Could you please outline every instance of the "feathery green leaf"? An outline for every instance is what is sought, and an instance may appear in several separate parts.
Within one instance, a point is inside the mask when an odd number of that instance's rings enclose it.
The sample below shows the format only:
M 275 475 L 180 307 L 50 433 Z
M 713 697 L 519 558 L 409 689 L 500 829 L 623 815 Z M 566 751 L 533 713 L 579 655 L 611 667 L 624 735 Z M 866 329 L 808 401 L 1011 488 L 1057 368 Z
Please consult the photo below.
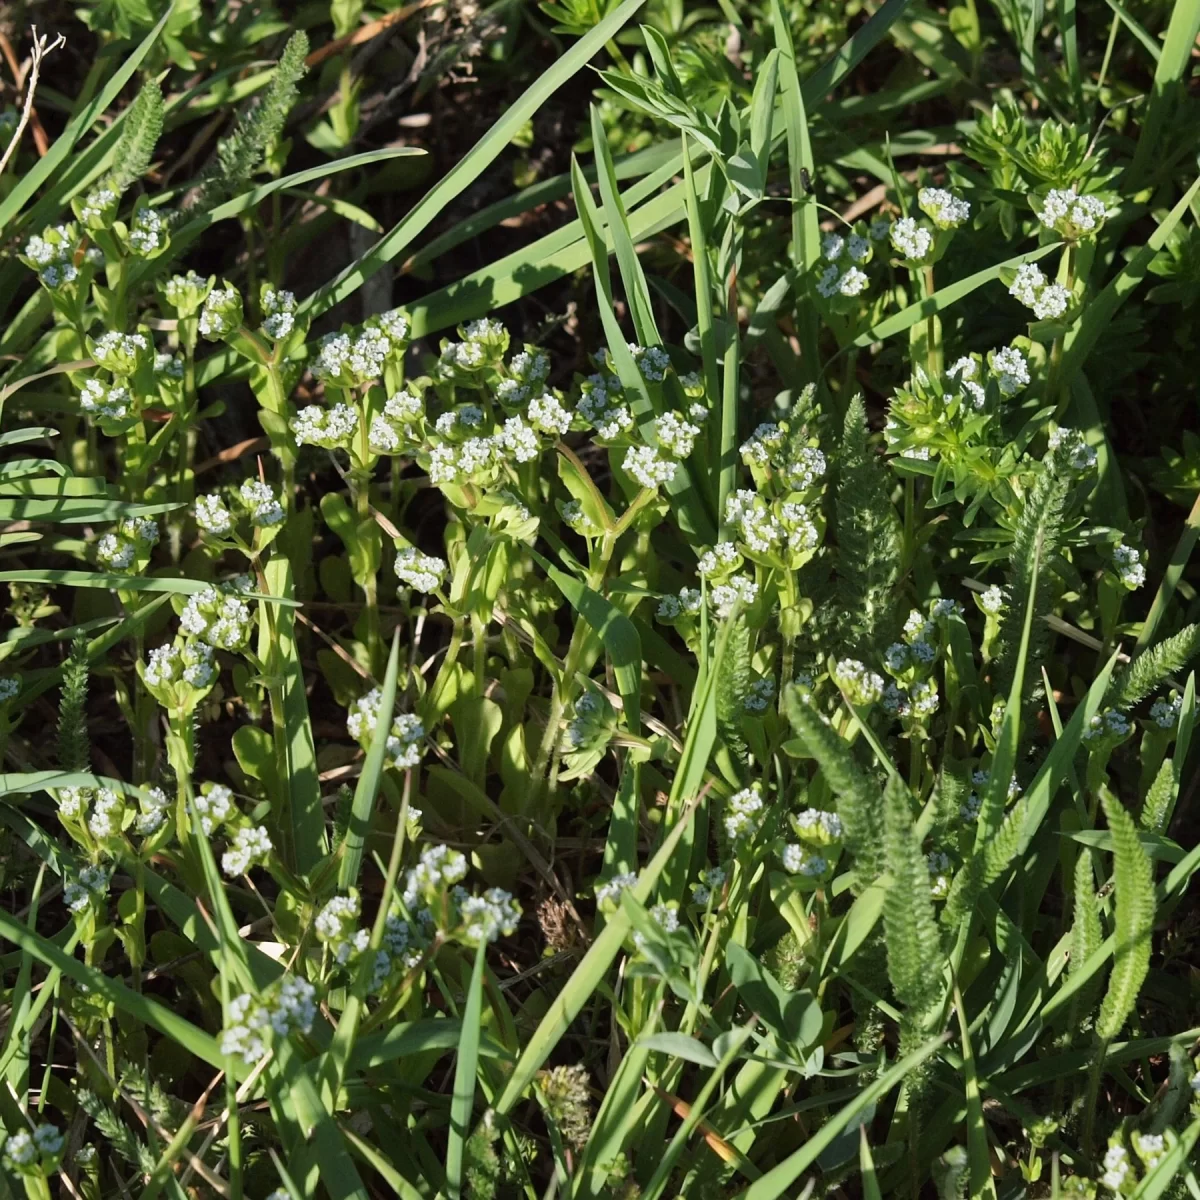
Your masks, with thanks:
M 1114 964 L 1097 1022 L 1097 1034 L 1107 1041 L 1120 1033 L 1131 1013 L 1149 968 L 1152 928 L 1156 910 L 1151 861 L 1141 844 L 1133 821 L 1118 799 L 1106 788 L 1102 788 L 1100 795 L 1108 825 L 1114 839 L 1113 878 L 1115 887 Z

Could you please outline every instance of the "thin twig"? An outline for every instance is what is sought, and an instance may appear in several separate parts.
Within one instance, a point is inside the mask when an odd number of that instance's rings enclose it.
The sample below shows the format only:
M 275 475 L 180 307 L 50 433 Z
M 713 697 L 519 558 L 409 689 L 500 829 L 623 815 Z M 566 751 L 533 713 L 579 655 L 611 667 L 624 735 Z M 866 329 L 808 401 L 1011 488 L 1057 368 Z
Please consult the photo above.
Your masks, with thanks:
M 33 101 L 40 74 L 41 61 L 45 55 L 65 44 L 65 38 L 59 33 L 53 42 L 48 42 L 45 35 L 38 35 L 36 26 L 32 26 L 33 42 L 31 53 L 31 66 L 25 89 L 25 99 L 20 119 L 12 137 L 0 161 L 0 174 L 2 174 L 10 159 L 15 152 L 30 118 Z

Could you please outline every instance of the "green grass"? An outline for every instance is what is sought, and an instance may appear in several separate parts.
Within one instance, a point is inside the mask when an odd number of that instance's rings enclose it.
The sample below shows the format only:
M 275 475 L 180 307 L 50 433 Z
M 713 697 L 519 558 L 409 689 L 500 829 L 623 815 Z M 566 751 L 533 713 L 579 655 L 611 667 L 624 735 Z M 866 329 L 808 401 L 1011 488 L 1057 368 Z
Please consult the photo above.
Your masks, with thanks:
M 1199 1196 L 1200 1032 L 1196 1027 L 1195 655 L 1200 646 L 1194 373 L 1200 252 L 1190 70 L 1200 18 L 1196 2 L 755 0 L 307 6 L 291 26 L 268 6 L 92 3 L 42 65 L 35 109 L 1 179 L 0 581 L 9 587 L 0 647 L 0 1121 L 3 1195 L 511 1198 L 1162 1197 Z

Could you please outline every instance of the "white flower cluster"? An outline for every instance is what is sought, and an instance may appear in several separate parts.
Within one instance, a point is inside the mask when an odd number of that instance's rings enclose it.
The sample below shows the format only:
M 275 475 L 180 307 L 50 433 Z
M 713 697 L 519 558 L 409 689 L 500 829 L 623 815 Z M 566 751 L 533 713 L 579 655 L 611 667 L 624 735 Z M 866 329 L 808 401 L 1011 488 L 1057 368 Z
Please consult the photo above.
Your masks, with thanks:
M 711 604 L 715 615 L 720 619 L 728 619 L 736 606 L 746 607 L 752 605 L 758 597 L 759 587 L 755 581 L 746 576 L 735 575 L 720 583 L 714 585 L 710 591 Z
M 132 399 L 130 391 L 126 386 L 116 383 L 106 385 L 94 378 L 88 378 L 82 383 L 79 402 L 81 410 L 87 415 L 97 419 L 122 420 L 128 416 Z
M 1117 740 L 1122 739 L 1130 733 L 1132 726 L 1128 716 L 1114 709 L 1109 709 L 1091 718 L 1083 734 L 1083 741 Z
M 229 533 L 233 526 L 233 516 L 219 495 L 212 493 L 197 497 L 193 509 L 193 514 L 199 528 L 204 532 L 219 536 Z
M 652 490 L 671 481 L 674 477 L 679 463 L 673 459 L 662 457 L 657 449 L 647 446 L 634 446 L 629 448 L 622 462 L 622 468 L 637 481 L 641 487 Z
M 295 324 L 296 298 L 293 292 L 276 288 L 269 284 L 264 284 L 260 297 L 263 314 L 262 330 L 269 337 L 275 340 L 285 339 L 293 331 Z
M 214 288 L 207 294 L 200 314 L 199 331 L 204 337 L 211 340 L 217 340 L 231 334 L 240 326 L 243 315 L 242 299 L 236 289 L 230 286 Z
M 996 378 L 1001 395 L 1007 399 L 1030 384 L 1030 375 L 1027 361 L 1020 351 L 1010 345 L 992 353 L 990 361 L 992 373 Z
M 89 865 L 81 870 L 77 879 L 68 881 L 64 886 L 63 896 L 69 910 L 78 914 L 83 912 L 94 902 L 98 902 L 107 896 L 111 876 L 109 870 L 99 865 Z
M 1159 697 L 1151 707 L 1150 717 L 1159 728 L 1170 730 L 1175 728 L 1178 724 L 1182 708 L 1182 699 L 1174 692 L 1168 697 Z
M 425 554 L 413 547 L 404 547 L 397 551 L 394 568 L 399 581 L 405 586 L 426 594 L 434 593 L 442 585 L 447 569 L 447 564 L 442 558 Z
M 152 345 L 146 334 L 139 332 L 125 334 L 115 331 L 108 331 L 90 343 L 91 355 L 96 365 L 119 376 L 127 376 L 133 374 L 141 363 L 148 360 Z
M 812 878 L 819 878 L 827 873 L 829 866 L 828 862 L 822 855 L 810 853 L 799 844 L 792 843 L 785 846 L 781 855 L 782 866 L 790 873 Z
M 936 683 L 933 679 L 923 679 L 914 683 L 907 689 L 890 682 L 885 688 L 882 699 L 884 708 L 890 713 L 897 716 L 919 720 L 925 719 L 935 714 L 939 705 L 939 695 Z M 921 646 L 927 643 L 916 643 Z
M 535 460 L 541 452 L 541 444 L 535 431 L 518 415 L 506 419 L 496 438 L 502 448 L 510 454 L 519 463 L 527 463 Z
M 430 456 L 429 478 L 434 485 L 454 483 L 479 477 L 495 468 L 500 457 L 498 443 L 492 437 L 473 437 L 458 446 L 448 443 L 433 446 Z
M 655 436 L 659 446 L 675 458 L 681 460 L 688 458 L 691 454 L 696 440 L 700 436 L 701 430 L 699 426 L 688 421 L 676 412 L 669 411 L 662 414 L 655 422 Z
M 383 414 L 374 417 L 369 428 L 368 438 L 371 449 L 377 453 L 388 454 L 398 453 L 405 442 L 413 442 L 418 437 L 412 426 L 422 417 L 424 406 L 421 397 L 406 389 L 386 399 Z
M 1071 470 L 1082 473 L 1090 470 L 1097 465 L 1097 453 L 1094 448 L 1088 445 L 1080 431 L 1066 427 L 1057 427 L 1049 435 L 1048 442 L 1049 450 L 1060 457 Z
M 692 898 L 693 902 L 698 905 L 706 905 L 723 887 L 727 877 L 724 868 L 718 867 L 703 869 L 700 873 L 700 882 L 691 886 Z
M 1140 554 L 1136 548 L 1123 543 L 1115 546 L 1112 552 L 1112 560 L 1114 568 L 1123 586 L 1128 590 L 1133 591 L 1143 586 L 1146 580 L 1146 570 Z
M 529 401 L 526 415 L 530 424 L 537 431 L 547 435 L 560 437 L 566 434 L 571 426 L 572 416 L 557 397 L 547 391 Z
M 826 299 L 841 297 L 851 298 L 860 295 L 869 284 L 869 278 L 861 268 L 869 261 L 873 252 L 869 239 L 854 231 L 847 235 L 829 231 L 822 236 L 821 253 L 826 265 L 821 267 L 816 286 L 819 294 Z
M 250 994 L 243 993 L 230 1002 L 226 1025 L 220 1041 L 220 1050 L 223 1055 L 239 1059 L 246 1066 L 252 1066 L 264 1057 L 273 1037 L 287 1037 L 294 1033 L 308 1034 L 316 1015 L 315 988 L 307 980 L 287 973 L 279 985 L 261 1001 L 256 1001 Z
M 1103 1165 L 1105 1169 L 1100 1181 L 1105 1187 L 1114 1192 L 1120 1191 L 1131 1168 L 1127 1152 L 1123 1146 L 1117 1145 L 1110 1145 L 1104 1156 Z
M 867 706 L 878 701 L 884 693 L 884 681 L 881 676 L 867 668 L 861 661 L 849 658 L 845 658 L 837 662 L 833 670 L 833 677 L 836 684 L 845 692 L 852 703 L 857 706 Z
M 385 745 L 385 765 L 402 770 L 419 766 L 425 731 L 419 718 L 412 714 L 402 713 L 394 716 Z M 369 746 L 381 714 L 382 695 L 380 689 L 374 688 L 353 703 L 347 716 L 347 730 L 366 750 Z
M 727 837 L 733 842 L 746 842 L 756 834 L 765 816 L 763 799 L 758 784 L 734 793 L 728 802 L 724 826 Z
M 208 645 L 220 649 L 235 651 L 242 649 L 249 640 L 253 618 L 249 605 L 238 593 L 241 589 L 238 583 L 211 585 L 189 597 L 180 615 L 180 626 L 187 635 L 200 638 Z
M 88 193 L 81 203 L 77 211 L 81 221 L 90 226 L 106 226 L 111 220 L 119 201 L 119 194 L 112 188 L 101 184 Z
M 594 890 L 597 904 L 603 911 L 613 911 L 620 905 L 620 897 L 623 892 L 632 888 L 637 884 L 638 878 L 635 873 L 626 873 L 613 876 L 609 880 L 596 884 Z
M 160 210 L 144 206 L 134 212 L 128 239 L 131 251 L 142 257 L 149 257 L 164 249 L 167 243 L 167 233 L 168 223 Z
M 145 561 L 153 548 L 159 542 L 160 532 L 157 522 L 147 518 L 127 518 L 119 522 L 117 529 L 102 536 L 96 543 L 97 561 L 113 570 L 126 571 L 133 567 L 140 557 Z
M 201 828 L 206 836 L 210 836 L 235 814 L 232 789 L 222 784 L 206 784 L 193 798 L 194 806 L 200 817 Z
M 997 585 L 992 585 L 979 594 L 979 603 L 984 612 L 989 615 L 999 615 L 1006 606 L 1006 599 L 1003 589 Z
M 509 892 L 497 887 L 489 888 L 480 896 L 471 895 L 461 888 L 454 888 L 453 894 L 462 928 L 460 939 L 467 945 L 476 947 L 485 943 L 493 943 L 501 936 L 511 936 L 516 930 L 522 911 Z
M 869 240 L 854 232 L 847 236 L 831 231 L 823 234 L 821 241 L 821 255 L 827 262 L 834 263 L 845 256 L 856 263 L 865 263 L 871 257 L 871 246 Z
M 827 468 L 826 458 L 819 448 L 808 446 L 801 446 L 795 452 L 794 456 L 788 459 L 781 468 L 785 484 L 793 490 L 802 491 L 810 489 L 825 475 Z
M 21 683 L 19 677 L 11 676 L 0 676 L 0 704 L 5 703 L 16 697 L 21 688 Z
M 366 326 L 353 336 L 345 332 L 329 333 L 321 339 L 313 372 L 316 377 L 329 383 L 345 387 L 366 384 L 382 376 L 384 365 L 394 349 L 391 339 L 379 328 Z
M 918 191 L 918 203 L 921 209 L 934 223 L 939 229 L 946 230 L 958 228 L 968 220 L 970 215 L 970 203 L 946 189 L 926 187 Z
M 834 813 L 813 808 L 808 808 L 788 818 L 797 835 L 806 840 L 821 843 L 827 843 L 840 840 L 844 835 L 844 826 L 839 816 Z
M 222 855 L 221 864 L 223 872 L 231 878 L 246 874 L 252 865 L 264 863 L 271 853 L 273 848 L 267 830 L 262 826 L 247 826 L 237 831 L 227 851 Z
M 796 554 L 804 554 L 816 549 L 820 540 L 820 533 L 806 505 L 794 502 L 782 502 L 775 511 L 753 491 L 741 489 L 728 498 L 724 515 L 726 524 L 736 528 L 741 545 L 751 554 L 765 555 L 786 551 Z
M 450 437 L 464 433 L 469 436 L 471 432 L 479 430 L 484 423 L 484 412 L 479 406 L 472 404 L 464 404 L 439 416 L 434 423 L 435 432 L 444 437 Z
M 135 822 L 134 828 L 137 833 L 144 836 L 149 836 L 157 832 L 165 823 L 171 802 L 164 791 L 157 787 L 143 788 L 144 795 L 139 797 L 139 803 L 142 810 Z
M 180 316 L 191 316 L 204 302 L 214 282 L 212 278 L 204 278 L 190 268 L 187 273 L 174 275 L 162 285 L 162 294 L 168 304 L 178 312 Z
M 743 707 L 746 712 L 753 713 L 758 713 L 766 711 L 774 700 L 776 693 L 776 686 L 774 680 L 770 678 L 762 678 L 752 681 L 743 702 Z
M 61 1153 L 65 1143 L 64 1135 L 53 1124 L 40 1123 L 31 1131 L 23 1129 L 9 1135 L 4 1144 L 3 1158 L 9 1168 L 19 1173 L 25 1168 L 33 1167 L 36 1161 L 44 1171 L 52 1168 L 56 1159 Z
M 326 449 L 346 448 L 358 427 L 359 420 L 357 411 L 349 405 L 339 402 L 327 409 L 317 405 L 303 407 L 291 421 L 291 428 L 298 443 L 316 445 Z
M 358 930 L 357 926 L 361 911 L 361 903 L 357 894 L 331 897 L 314 919 L 314 927 L 318 940 L 328 945 L 337 963 L 342 966 L 349 962 L 352 956 L 365 950 L 369 944 L 370 932 L 364 928 Z
M 1010 294 L 1026 307 L 1031 309 L 1037 320 L 1055 320 L 1063 316 L 1070 304 L 1072 294 L 1059 282 L 1049 282 L 1039 267 L 1032 263 L 1023 263 L 1018 269 L 1009 290 Z
M 702 595 L 700 590 L 683 587 L 677 595 L 662 595 L 656 610 L 656 615 L 659 620 L 669 622 L 687 616 L 699 616 L 702 603 Z
M 1052 189 L 1047 193 L 1041 211 L 1035 210 L 1041 223 L 1059 233 L 1066 239 L 1073 240 L 1096 232 L 1109 214 L 1106 204 L 1096 195 L 1078 195 L 1074 184 L 1069 189 Z
M 628 347 L 644 379 L 650 382 L 662 382 L 670 365 L 670 359 L 666 352 L 658 347 L 642 347 L 635 343 L 628 343 Z
M 240 501 L 247 511 L 254 526 L 269 527 L 284 521 L 285 516 L 284 510 L 272 488 L 264 482 L 251 479 L 242 483 L 238 493 Z
M 426 846 L 404 880 L 404 905 L 410 913 L 416 913 L 420 908 L 433 902 L 448 889 L 463 881 L 467 876 L 467 859 L 448 846 Z
M 581 387 L 581 394 L 577 410 L 584 421 L 595 429 L 599 438 L 604 441 L 615 441 L 633 427 L 633 417 L 624 401 L 623 391 L 619 379 L 611 374 L 596 373 L 588 377 Z
M 860 268 L 852 265 L 844 270 L 838 265 L 834 264 L 823 269 L 816 286 L 820 295 L 827 299 L 839 296 L 850 298 L 860 295 L 869 285 L 869 278 Z
M 894 223 L 890 228 L 889 234 L 892 246 L 899 256 L 910 263 L 921 264 L 928 258 L 933 248 L 933 234 L 913 218 L 904 217 Z
M 569 746 L 577 748 L 593 740 L 600 734 L 604 732 L 606 720 L 611 714 L 611 707 L 605 698 L 595 691 L 585 691 L 576 701 L 574 707 L 574 717 L 568 725 L 566 733 L 566 739 Z
M 74 263 L 75 239 L 71 226 L 61 225 L 47 228 L 40 234 L 33 235 L 25 245 L 23 254 L 38 273 L 40 281 L 50 290 L 75 281 L 78 277 L 78 270 Z

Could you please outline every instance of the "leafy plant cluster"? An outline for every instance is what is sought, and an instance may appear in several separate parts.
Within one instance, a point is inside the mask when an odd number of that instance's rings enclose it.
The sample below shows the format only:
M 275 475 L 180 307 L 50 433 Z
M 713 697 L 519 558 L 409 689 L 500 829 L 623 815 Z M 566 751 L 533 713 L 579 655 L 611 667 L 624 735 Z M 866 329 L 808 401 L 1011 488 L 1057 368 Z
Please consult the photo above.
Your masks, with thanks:
M 338 2 L 295 30 L 270 6 L 167 7 L 116 0 L 80 10 L 106 53 L 43 155 L 19 142 L 0 197 L 7 313 L 0 387 L 0 578 L 11 590 L 0 648 L 0 834 L 9 902 L 0 916 L 2 1186 L 11 1194 L 473 1197 L 1180 1197 L 1199 1194 L 1200 1028 L 1196 1028 L 1196 726 L 1195 437 L 1163 447 L 1191 343 L 1189 274 L 1199 188 L 1188 82 L 1200 5 L 724 3 L 441 4 L 428 14 Z M 367 44 L 428 19 L 413 95 L 528 29 L 549 52 L 543 70 L 390 228 L 371 214 L 373 191 L 420 146 L 362 146 Z M 342 221 L 379 236 L 311 284 L 291 255 Z M 533 153 L 542 105 L 578 75 L 567 163 Z M 518 177 L 515 196 L 457 211 L 498 162 Z M 202 159 L 173 133 L 211 112 L 225 119 Z M 424 291 L 469 246 L 463 275 Z M 517 226 L 519 248 L 495 258 L 493 240 Z M 247 56 L 277 41 L 269 69 Z

